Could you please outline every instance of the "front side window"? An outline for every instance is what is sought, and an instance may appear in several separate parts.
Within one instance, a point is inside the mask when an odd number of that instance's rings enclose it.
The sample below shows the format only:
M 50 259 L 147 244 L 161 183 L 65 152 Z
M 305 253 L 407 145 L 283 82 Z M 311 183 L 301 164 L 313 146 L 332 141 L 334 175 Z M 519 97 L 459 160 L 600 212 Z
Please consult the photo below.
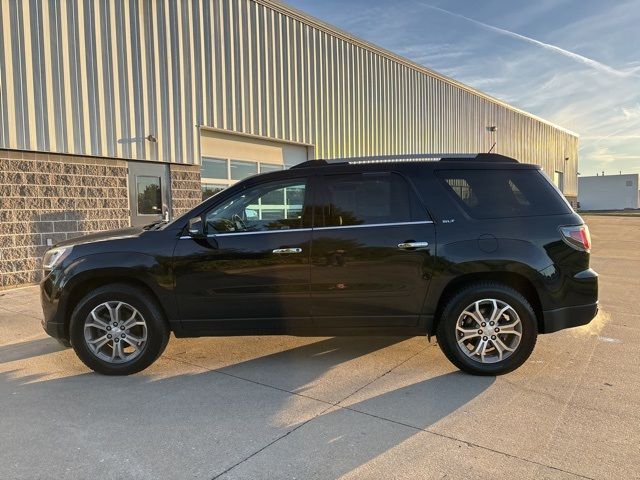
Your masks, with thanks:
M 379 174 L 331 175 L 325 177 L 324 186 L 325 200 L 319 225 L 328 227 L 382 224 L 406 222 L 416 219 L 425 220 L 426 212 L 420 212 L 420 207 L 406 181 L 399 174 L 387 173 Z
M 306 180 L 299 180 L 274 182 L 247 189 L 226 200 L 205 215 L 205 228 L 207 234 L 239 232 L 252 232 L 296 229 L 310 226 L 310 216 L 306 214 L 305 204 L 306 186 Z

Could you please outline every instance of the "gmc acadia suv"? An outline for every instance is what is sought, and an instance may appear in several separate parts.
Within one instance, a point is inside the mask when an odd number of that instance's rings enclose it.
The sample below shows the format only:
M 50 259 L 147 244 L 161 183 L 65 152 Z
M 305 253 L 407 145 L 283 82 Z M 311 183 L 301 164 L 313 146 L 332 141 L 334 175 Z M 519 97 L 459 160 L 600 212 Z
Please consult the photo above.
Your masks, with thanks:
M 597 313 L 597 274 L 589 268 L 590 240 L 588 228 L 538 166 L 530 165 L 494 153 L 411 162 L 404 158 L 336 162 L 310 161 L 286 170 L 251 177 L 210 198 L 173 222 L 95 234 L 60 243 L 45 254 L 41 294 L 46 332 L 72 347 L 87 367 L 104 374 L 119 375 L 135 373 L 149 366 L 165 349 L 171 331 L 178 337 L 284 334 L 322 336 L 351 335 L 435 335 L 443 352 L 457 367 L 472 374 L 493 375 L 509 372 L 524 363 L 533 350 L 537 335 L 588 323 Z

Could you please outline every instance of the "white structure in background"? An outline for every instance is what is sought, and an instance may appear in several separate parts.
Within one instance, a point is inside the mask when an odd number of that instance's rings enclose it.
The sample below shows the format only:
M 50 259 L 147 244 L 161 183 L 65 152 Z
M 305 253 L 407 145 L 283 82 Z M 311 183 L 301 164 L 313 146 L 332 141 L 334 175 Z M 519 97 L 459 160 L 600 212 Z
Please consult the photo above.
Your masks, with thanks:
M 611 175 L 579 177 L 578 200 L 581 210 L 605 210 L 636 209 L 640 208 L 639 178 L 640 174 L 622 174 L 618 175 Z

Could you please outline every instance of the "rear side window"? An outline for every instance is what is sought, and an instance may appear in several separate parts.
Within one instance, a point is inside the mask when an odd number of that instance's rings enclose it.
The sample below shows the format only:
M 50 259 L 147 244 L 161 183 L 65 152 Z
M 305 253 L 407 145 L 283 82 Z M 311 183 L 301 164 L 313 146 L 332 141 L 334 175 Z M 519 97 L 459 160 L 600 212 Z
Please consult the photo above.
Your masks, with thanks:
M 331 175 L 324 177 L 324 193 L 325 199 L 322 211 L 322 219 L 318 224 L 326 226 L 343 226 L 380 224 L 406 222 L 417 219 L 424 220 L 427 213 L 420 214 L 420 206 L 408 184 L 400 175 L 391 173 L 365 174 Z
M 444 182 L 449 190 L 471 217 L 484 219 L 564 214 L 572 212 L 565 200 L 539 170 L 492 170 L 440 170 L 437 174 Z

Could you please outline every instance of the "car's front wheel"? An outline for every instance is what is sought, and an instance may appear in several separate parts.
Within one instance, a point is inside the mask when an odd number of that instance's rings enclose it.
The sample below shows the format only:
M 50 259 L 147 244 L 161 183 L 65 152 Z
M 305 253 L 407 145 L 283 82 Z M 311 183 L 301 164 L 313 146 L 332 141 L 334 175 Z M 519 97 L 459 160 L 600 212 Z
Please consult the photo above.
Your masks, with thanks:
M 448 301 L 441 314 L 437 332 L 438 343 L 449 360 L 462 370 L 477 375 L 497 375 L 507 373 L 517 368 L 525 362 L 532 352 L 537 338 L 537 324 L 535 314 L 530 304 L 522 294 L 511 288 L 501 284 L 492 282 L 471 285 L 457 293 Z
M 169 329 L 162 312 L 152 297 L 142 290 L 126 284 L 112 284 L 97 288 L 79 301 L 72 314 L 70 322 L 70 338 L 72 346 L 83 363 L 96 372 L 108 375 L 126 375 L 138 372 L 148 367 L 163 353 L 169 338 Z

